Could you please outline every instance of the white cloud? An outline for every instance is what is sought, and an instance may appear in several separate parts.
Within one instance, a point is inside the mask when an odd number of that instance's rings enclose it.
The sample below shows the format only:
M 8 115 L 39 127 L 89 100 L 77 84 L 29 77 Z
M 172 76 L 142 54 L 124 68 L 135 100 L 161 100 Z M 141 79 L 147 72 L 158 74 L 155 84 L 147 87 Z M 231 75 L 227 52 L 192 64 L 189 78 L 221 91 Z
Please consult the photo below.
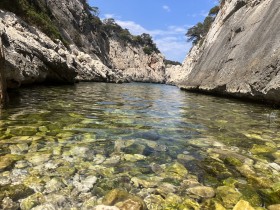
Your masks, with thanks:
M 103 19 L 110 19 L 111 18 L 115 19 L 119 19 L 122 17 L 114 14 L 104 14 L 104 18 L 100 18 Z
M 161 52 L 165 55 L 167 59 L 182 62 L 184 59 L 187 53 L 191 47 L 191 43 L 187 43 L 185 36 L 185 34 L 187 30 L 190 26 L 184 25 L 186 26 L 169 26 L 164 30 L 156 29 L 158 30 L 149 30 L 138 24 L 133 21 L 130 21 L 116 20 L 116 23 L 120 25 L 121 27 L 126 28 L 134 35 L 139 35 L 143 33 L 147 33 L 151 35 L 153 37 L 154 41 Z
M 165 5 L 164 4 L 162 8 L 166 11 L 169 12 L 171 11 L 171 10 L 169 6 Z
M 157 38 L 154 40 L 160 50 L 165 56 L 166 58 L 170 60 L 182 62 L 185 58 L 188 52 L 192 45 L 191 43 L 187 43 L 185 39 L 181 37 L 176 37 L 172 36 L 174 37 L 163 37 Z
M 123 28 L 125 28 L 129 30 L 131 34 L 138 35 L 142 34 L 143 33 L 150 33 L 145 28 L 138 24 L 132 21 L 128 21 L 116 20 L 117 25 L 118 24 Z

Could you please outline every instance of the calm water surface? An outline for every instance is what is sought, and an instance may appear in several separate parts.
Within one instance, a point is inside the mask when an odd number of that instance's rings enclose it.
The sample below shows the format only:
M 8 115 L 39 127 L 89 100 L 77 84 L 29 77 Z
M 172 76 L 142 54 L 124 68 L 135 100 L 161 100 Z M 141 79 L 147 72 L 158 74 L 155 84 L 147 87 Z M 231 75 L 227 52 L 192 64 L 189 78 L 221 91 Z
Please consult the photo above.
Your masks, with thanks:
M 25 88 L 13 92 L 10 106 L 0 112 L 0 203 L 2 207 L 8 203 L 16 207 L 20 205 L 22 209 L 30 209 L 37 206 L 37 209 L 44 209 L 48 205 L 56 209 L 82 208 L 86 209 L 102 203 L 102 199 L 110 190 L 120 188 L 142 198 L 149 209 L 183 209 L 183 206 L 192 209 L 213 209 L 216 203 L 230 210 L 240 200 L 248 201 L 254 207 L 266 207 L 270 205 L 280 203 L 280 124 L 279 111 L 265 106 L 184 92 L 173 86 L 133 83 L 127 84 L 80 83 L 75 86 Z M 226 194 L 232 194 L 228 199 Z

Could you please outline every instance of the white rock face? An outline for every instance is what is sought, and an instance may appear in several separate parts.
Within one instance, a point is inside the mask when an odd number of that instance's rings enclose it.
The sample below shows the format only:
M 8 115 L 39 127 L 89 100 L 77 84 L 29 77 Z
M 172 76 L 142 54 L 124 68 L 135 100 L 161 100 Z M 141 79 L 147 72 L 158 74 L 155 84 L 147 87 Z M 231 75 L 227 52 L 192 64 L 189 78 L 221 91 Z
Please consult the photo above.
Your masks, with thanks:
M 113 39 L 110 39 L 110 46 L 109 55 L 114 69 L 118 69 L 118 71 L 122 72 L 124 78 L 130 81 L 145 82 L 165 83 L 165 71 L 164 58 L 162 54 L 153 53 L 152 55 L 145 54 L 141 47 L 133 46 L 130 44 L 125 44 L 121 41 Z
M 219 94 L 265 101 L 271 103 L 280 103 L 279 95 L 280 85 L 280 75 L 279 77 L 280 63 L 279 57 L 280 51 L 280 42 L 278 35 L 280 31 L 280 27 L 277 21 L 280 17 L 280 2 L 277 0 L 226 0 L 215 20 L 203 44 L 198 48 L 193 48 L 183 64 L 183 68 L 187 73 L 187 77 L 178 85 L 184 89 L 208 92 Z
M 4 47 L 6 62 L 5 76 L 7 81 L 8 87 L 18 87 L 23 84 L 28 84 L 44 82 L 74 83 L 75 79 L 86 81 L 98 81 L 115 82 L 119 81 L 122 77 L 118 72 L 114 72 L 106 66 L 96 57 L 91 56 L 78 50 L 76 46 L 72 45 L 71 44 L 68 50 L 58 39 L 56 43 L 47 36 L 34 27 L 28 25 L 23 21 L 12 13 L 6 12 L 0 10 L 0 29 L 4 32 L 2 36 Z

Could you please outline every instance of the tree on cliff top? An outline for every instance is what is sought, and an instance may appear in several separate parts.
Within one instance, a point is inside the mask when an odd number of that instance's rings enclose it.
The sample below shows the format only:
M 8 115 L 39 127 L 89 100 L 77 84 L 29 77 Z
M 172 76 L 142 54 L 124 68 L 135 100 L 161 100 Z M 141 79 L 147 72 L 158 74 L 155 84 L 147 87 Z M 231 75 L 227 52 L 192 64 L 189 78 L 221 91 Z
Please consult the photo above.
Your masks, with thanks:
M 187 40 L 188 42 L 192 42 L 193 44 L 197 44 L 198 42 L 202 40 L 203 41 L 209 30 L 210 30 L 211 26 L 215 19 L 220 9 L 220 6 L 216 6 L 212 8 L 211 8 L 208 15 L 204 20 L 203 23 L 201 22 L 198 23 L 194 26 L 188 29 L 187 34 L 186 32 Z

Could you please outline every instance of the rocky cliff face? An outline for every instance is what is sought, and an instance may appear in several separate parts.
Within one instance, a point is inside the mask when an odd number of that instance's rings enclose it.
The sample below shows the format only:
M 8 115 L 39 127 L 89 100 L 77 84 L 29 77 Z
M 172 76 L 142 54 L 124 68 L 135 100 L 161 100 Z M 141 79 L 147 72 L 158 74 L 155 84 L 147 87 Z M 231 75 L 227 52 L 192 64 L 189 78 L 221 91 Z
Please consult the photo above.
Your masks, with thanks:
M 143 50 L 143 49 L 125 42 L 111 38 L 110 41 L 110 46 L 109 55 L 111 59 L 112 63 L 114 69 L 118 69 L 128 81 L 147 82 L 161 83 L 165 83 L 165 70 L 164 57 L 159 53 L 152 53 L 151 55 L 147 55 Z
M 179 84 L 180 87 L 189 90 L 195 90 L 261 100 L 273 103 L 280 103 L 279 93 L 280 89 L 280 77 L 279 73 L 280 67 L 280 41 L 279 37 L 280 27 L 279 23 L 280 15 L 280 2 L 277 0 L 226 0 L 210 30 L 204 42 L 201 46 L 194 47 L 184 63 L 183 70 L 188 72 L 184 81 Z
M 35 5 L 37 16 L 46 13 L 51 19 L 54 26 L 44 30 L 57 36 L 57 32 L 52 27 L 59 29 L 59 34 L 60 40 L 53 37 L 42 32 L 44 28 L 39 25 L 29 24 L 21 18 L 13 13 L 4 10 L 0 10 L 0 29 L 4 31 L 2 37 L 6 59 L 6 67 L 5 72 L 8 88 L 18 87 L 22 85 L 45 82 L 69 83 L 73 83 L 77 80 L 84 81 L 118 82 L 127 81 L 164 82 L 164 71 L 163 56 L 160 54 L 155 54 L 148 56 L 144 53 L 141 47 L 131 47 L 110 39 L 105 32 L 101 30 L 101 21 L 90 13 L 88 6 L 84 0 L 63 0 L 59 1 L 51 0 L 38 0 Z
M 5 78 L 4 72 L 5 68 L 5 57 L 4 50 L 1 37 L 0 38 L 0 106 L 4 104 L 5 103 L 7 98 L 6 93 L 6 82 L 4 78 Z M 2 34 L 1 30 L 0 32 L 0 36 Z

